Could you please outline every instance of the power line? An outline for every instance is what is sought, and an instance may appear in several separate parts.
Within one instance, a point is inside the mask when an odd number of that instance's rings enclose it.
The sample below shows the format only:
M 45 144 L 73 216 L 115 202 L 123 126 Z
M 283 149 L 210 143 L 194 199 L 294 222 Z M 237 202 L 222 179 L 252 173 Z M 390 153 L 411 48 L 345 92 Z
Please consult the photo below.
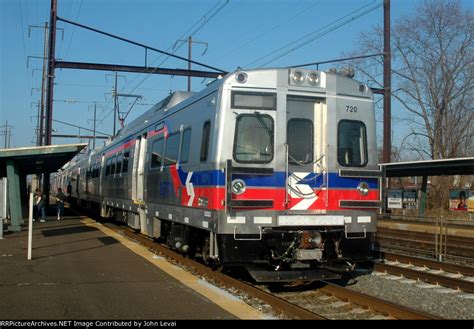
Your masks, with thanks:
M 332 63 L 336 62 L 340 62 L 358 59 L 362 59 L 383 56 L 383 53 L 378 53 L 376 54 L 364 55 L 349 57 L 337 59 L 323 61 L 308 63 L 290 66 L 290 68 L 296 68 L 309 66 L 316 65 L 318 70 L 318 66 L 322 64 Z
M 169 56 L 188 62 L 189 61 L 187 58 L 170 53 L 166 51 L 143 44 L 123 37 L 88 26 L 75 22 L 66 19 L 58 16 L 56 20 L 68 23 L 72 25 L 75 25 L 88 30 L 116 39 L 120 40 L 124 42 L 132 44 L 140 47 L 145 48 L 145 56 L 148 50 L 150 50 Z M 220 72 L 225 73 L 225 71 L 215 67 L 202 63 L 194 61 L 190 61 L 194 64 L 210 69 Z M 145 58 L 145 64 L 146 62 L 146 56 Z
M 67 55 L 69 51 L 74 35 L 75 29 L 76 31 L 76 26 L 74 26 L 72 31 L 70 40 L 67 48 L 66 53 L 64 57 L 67 58 Z M 78 20 L 81 10 L 83 2 L 83 0 L 81 0 L 77 15 L 75 21 L 79 21 Z
M 69 52 L 70 47 L 73 39 L 75 30 L 76 30 L 76 26 L 74 24 L 72 31 L 71 36 L 69 40 L 68 46 L 65 53 L 63 57 L 66 58 Z M 69 0 L 65 15 L 67 17 L 71 11 L 72 9 L 72 0 Z M 83 2 L 83 0 L 81 0 L 77 14 L 75 20 L 77 21 L 79 17 L 81 10 Z M 61 52 L 64 42 L 65 41 L 63 41 L 60 46 L 59 53 L 58 51 L 58 56 L 61 56 Z M 58 78 L 62 72 L 62 70 L 60 70 L 57 74 Z M 63 33 L 63 40 L 64 40 L 64 31 Z M 70 7 L 69 5 L 70 3 L 71 5 Z M 56 28 L 57 30 L 60 28 Z
M 79 126 L 62 121 L 54 119 L 52 121 L 63 124 L 77 128 L 82 129 L 84 130 L 93 132 L 95 130 L 93 130 Z M 106 136 L 111 136 L 111 135 L 106 133 L 100 132 L 96 130 L 95 133 L 97 133 Z
M 26 50 L 24 32 L 23 25 L 23 21 L 21 5 L 21 1 L 18 2 L 19 6 L 20 22 L 22 41 L 22 43 L 24 54 L 25 59 L 27 59 L 27 54 Z M 28 72 L 27 74 L 27 78 L 28 84 L 30 81 L 28 76 Z
M 226 52 L 224 55 L 220 56 L 220 59 L 227 57 L 230 54 L 232 54 L 240 50 L 245 49 L 247 49 L 244 47 L 254 42 L 263 36 L 269 33 L 277 30 L 301 15 L 306 13 L 320 3 L 320 1 L 316 1 L 316 2 L 305 8 L 297 13 L 293 16 L 287 19 L 285 19 L 284 23 L 278 23 L 278 24 L 259 34 L 247 40 L 235 47 L 230 51 Z
M 178 40 L 181 39 L 189 33 L 191 37 L 200 30 L 215 16 L 228 4 L 230 0 L 226 0 L 223 2 L 219 1 L 212 7 L 194 24 L 179 37 Z M 149 78 L 149 75 L 147 75 L 132 89 L 131 89 L 129 93 L 133 93 L 143 82 Z M 121 88 L 124 90 L 135 81 L 140 77 L 137 75 L 128 83 Z M 115 110 L 112 109 L 104 115 L 100 121 L 104 120 Z M 154 65 L 163 55 L 163 53 L 156 58 L 152 61 L 150 65 Z M 183 45 L 181 44 L 170 53 L 175 54 L 178 49 Z M 175 43 L 174 43 L 166 49 L 166 53 L 170 51 Z M 156 66 L 159 67 L 168 59 L 166 59 Z M 105 106 L 107 107 L 112 102 L 112 98 Z M 119 101 L 119 106 L 121 106 L 124 100 Z M 209 15 L 208 19 L 206 17 Z
M 65 17 L 68 17 L 69 15 L 69 13 L 71 9 L 73 1 L 72 0 L 68 0 L 70 1 L 67 1 L 67 6 L 65 11 L 64 12 Z M 63 43 L 62 41 L 59 47 L 58 56 L 61 56 L 61 52 L 63 45 L 64 41 Z
M 108 85 L 100 85 L 90 84 L 70 83 L 58 83 L 55 85 L 68 86 L 78 87 L 97 88 L 104 88 L 102 89 L 110 88 L 110 86 Z M 141 90 L 160 91 L 166 91 L 169 89 L 163 88 L 137 88 L 137 90 Z
M 282 47 L 247 64 L 246 67 L 248 67 L 272 56 L 273 57 L 259 66 L 262 67 L 294 51 L 300 49 L 304 46 L 329 33 L 369 13 L 382 6 L 382 3 L 372 5 L 375 1 L 375 0 L 370 3 L 366 4 L 359 8 L 328 24 L 327 25 L 293 41 Z M 275 54 L 279 52 L 283 52 L 276 56 Z
M 184 38 L 188 36 L 192 36 L 199 31 L 228 4 L 230 0 L 225 0 L 222 2 L 220 1 L 216 4 L 192 26 L 177 39 L 178 40 Z M 150 77 L 150 75 L 147 75 L 132 89 L 128 93 L 133 93 L 140 85 Z M 181 44 L 173 50 L 175 51 L 170 52 L 173 54 L 177 52 L 183 44 Z M 163 60 L 157 67 L 159 67 L 165 63 L 169 58 L 169 56 Z M 160 55 L 150 64 L 152 65 L 159 59 L 164 55 Z M 167 51 L 170 51 L 175 43 L 167 48 Z M 131 85 L 138 77 L 138 76 L 130 81 Z M 124 88 L 128 87 L 126 85 Z

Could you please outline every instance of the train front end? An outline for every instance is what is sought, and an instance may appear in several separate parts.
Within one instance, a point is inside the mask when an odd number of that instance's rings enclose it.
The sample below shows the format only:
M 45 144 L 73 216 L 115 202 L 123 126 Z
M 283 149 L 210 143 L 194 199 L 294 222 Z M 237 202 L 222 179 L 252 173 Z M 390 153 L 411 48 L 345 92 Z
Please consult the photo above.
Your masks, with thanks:
M 376 230 L 376 217 L 380 204 L 374 109 L 372 92 L 367 86 L 343 74 L 299 69 L 269 69 L 250 71 L 240 71 L 228 76 L 222 85 L 221 110 L 218 114 L 219 128 L 218 137 L 219 160 L 225 188 L 220 191 L 219 198 L 223 209 L 219 212 L 218 229 L 215 241 L 211 241 L 211 255 L 224 264 L 245 266 L 257 282 L 270 282 L 300 280 L 315 280 L 336 278 L 353 270 L 357 262 L 367 260 L 370 255 L 373 234 Z

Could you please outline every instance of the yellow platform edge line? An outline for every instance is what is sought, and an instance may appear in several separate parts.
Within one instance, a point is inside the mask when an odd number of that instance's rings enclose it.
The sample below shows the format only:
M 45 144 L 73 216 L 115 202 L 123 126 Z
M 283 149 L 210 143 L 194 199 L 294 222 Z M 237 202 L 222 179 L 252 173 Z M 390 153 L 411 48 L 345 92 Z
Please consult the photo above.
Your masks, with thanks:
M 96 228 L 105 234 L 114 238 L 134 253 L 142 257 L 160 269 L 180 282 L 213 302 L 226 311 L 241 319 L 263 319 L 268 318 L 264 314 L 253 308 L 238 298 L 230 298 L 224 293 L 219 292 L 220 288 L 214 289 L 202 283 L 202 280 L 181 268 L 170 263 L 164 259 L 153 257 L 155 254 L 148 250 L 143 246 L 135 242 L 129 240 L 123 236 L 104 226 L 88 218 L 80 220 L 84 224 Z

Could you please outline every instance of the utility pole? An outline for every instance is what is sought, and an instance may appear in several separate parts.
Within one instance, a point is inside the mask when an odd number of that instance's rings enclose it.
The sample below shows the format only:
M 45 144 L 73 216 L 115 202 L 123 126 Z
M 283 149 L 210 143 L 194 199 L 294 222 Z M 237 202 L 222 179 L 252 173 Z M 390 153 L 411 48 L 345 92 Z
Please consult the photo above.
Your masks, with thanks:
M 41 115 L 42 113 L 41 109 L 41 105 L 39 101 L 37 103 L 37 114 L 38 112 L 37 119 L 37 128 L 36 126 L 37 132 L 37 139 L 36 144 L 37 146 L 41 146 L 42 144 L 42 119 Z
M 44 131 L 44 127 L 45 105 L 45 101 L 44 103 L 46 90 L 47 66 L 47 55 L 48 33 L 47 35 L 48 29 L 48 24 L 49 23 L 45 22 L 44 33 L 44 49 L 43 70 L 41 92 L 41 106 L 39 122 L 40 122 L 39 129 L 39 137 L 40 135 L 38 147 L 39 146 L 43 145 Z
M 47 83 L 46 98 L 45 121 L 45 134 L 44 145 L 51 145 L 52 143 L 53 98 L 55 66 L 55 54 L 56 32 L 57 10 L 57 0 L 51 0 L 49 33 L 48 46 L 48 54 Z M 50 189 L 50 173 L 45 172 L 43 182 L 43 192 L 45 195 L 49 195 Z M 49 204 L 49 199 L 46 197 L 46 208 Z
M 115 72 L 115 76 L 114 93 L 113 92 L 114 100 L 114 111 L 113 130 L 113 136 L 115 136 L 116 132 L 116 123 L 118 110 L 117 105 L 118 105 L 117 100 L 117 92 L 118 94 L 117 87 L 117 72 Z
M 115 136 L 116 132 L 116 127 L 117 117 L 119 112 L 118 93 L 118 78 L 123 78 L 126 82 L 126 77 L 122 75 L 118 75 L 116 70 L 114 74 L 115 75 L 106 74 L 106 79 L 108 82 L 107 77 L 111 76 L 114 77 L 114 86 L 112 91 L 112 95 L 114 98 L 114 109 L 113 130 L 113 135 L 111 136 Z
M 44 40 L 43 57 L 35 56 L 28 56 L 34 58 L 43 59 L 42 73 L 41 92 L 41 105 L 39 113 L 39 123 L 38 127 L 40 139 L 39 137 L 39 143 L 37 140 L 37 145 L 39 146 L 43 145 L 44 131 L 45 104 L 46 84 L 47 75 L 48 53 L 48 22 L 45 22 L 44 26 L 34 25 L 30 25 L 28 32 L 28 37 L 30 37 L 32 27 L 33 28 L 39 28 L 43 29 L 44 33 Z M 62 34 L 62 38 L 64 39 L 64 30 L 58 27 L 57 30 L 61 30 Z
M 45 126 L 45 140 L 44 145 L 51 145 L 52 139 L 52 125 L 53 103 L 54 78 L 55 62 L 55 54 L 56 32 L 57 10 L 57 0 L 51 0 L 50 17 L 49 36 L 48 45 L 49 43 L 48 52 L 48 58 L 47 81 L 46 101 Z M 49 181 L 47 187 L 43 190 L 49 190 Z M 46 178 L 45 181 L 46 184 Z
M 94 111 L 93 118 L 93 145 L 92 149 L 95 149 L 96 143 L 96 115 L 97 105 L 94 101 L 93 110 Z M 91 106 L 88 107 L 91 108 Z M 88 121 L 90 121 L 89 119 Z
M 191 66 L 192 52 L 192 38 L 190 35 L 188 38 L 188 70 L 191 70 Z M 187 91 L 190 92 L 191 90 L 191 76 L 188 76 L 188 87 Z
M 8 124 L 8 121 L 6 121 L 5 125 L 2 125 L 1 124 L 0 129 L 4 129 L 0 132 L 0 135 L 4 135 L 4 147 L 5 149 L 10 148 L 11 134 L 11 128 L 13 128 L 12 126 Z
M 384 82 L 384 102 L 383 135 L 383 163 L 391 163 L 391 58 L 390 35 L 390 0 L 384 0 L 384 72 L 383 76 Z
M 93 130 L 93 149 L 95 149 L 96 137 L 96 103 L 94 103 L 94 113 Z

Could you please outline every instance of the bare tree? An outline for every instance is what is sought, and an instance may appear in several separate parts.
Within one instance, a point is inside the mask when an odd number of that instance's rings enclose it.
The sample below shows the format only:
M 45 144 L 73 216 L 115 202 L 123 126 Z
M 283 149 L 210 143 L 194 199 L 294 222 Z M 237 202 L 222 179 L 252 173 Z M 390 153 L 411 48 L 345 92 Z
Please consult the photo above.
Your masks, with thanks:
M 474 37 L 474 17 L 472 12 L 460 6 L 460 2 L 455 0 L 426 0 L 420 3 L 413 15 L 397 20 L 392 28 L 392 51 L 393 97 L 403 105 L 410 123 L 411 132 L 406 136 L 406 143 L 423 158 L 438 159 L 474 155 Z M 358 48 L 365 53 L 378 53 L 383 47 L 383 29 L 379 25 L 369 34 L 363 34 L 358 41 Z M 382 58 L 374 58 L 372 62 L 362 61 L 353 63 L 355 67 L 382 88 Z

